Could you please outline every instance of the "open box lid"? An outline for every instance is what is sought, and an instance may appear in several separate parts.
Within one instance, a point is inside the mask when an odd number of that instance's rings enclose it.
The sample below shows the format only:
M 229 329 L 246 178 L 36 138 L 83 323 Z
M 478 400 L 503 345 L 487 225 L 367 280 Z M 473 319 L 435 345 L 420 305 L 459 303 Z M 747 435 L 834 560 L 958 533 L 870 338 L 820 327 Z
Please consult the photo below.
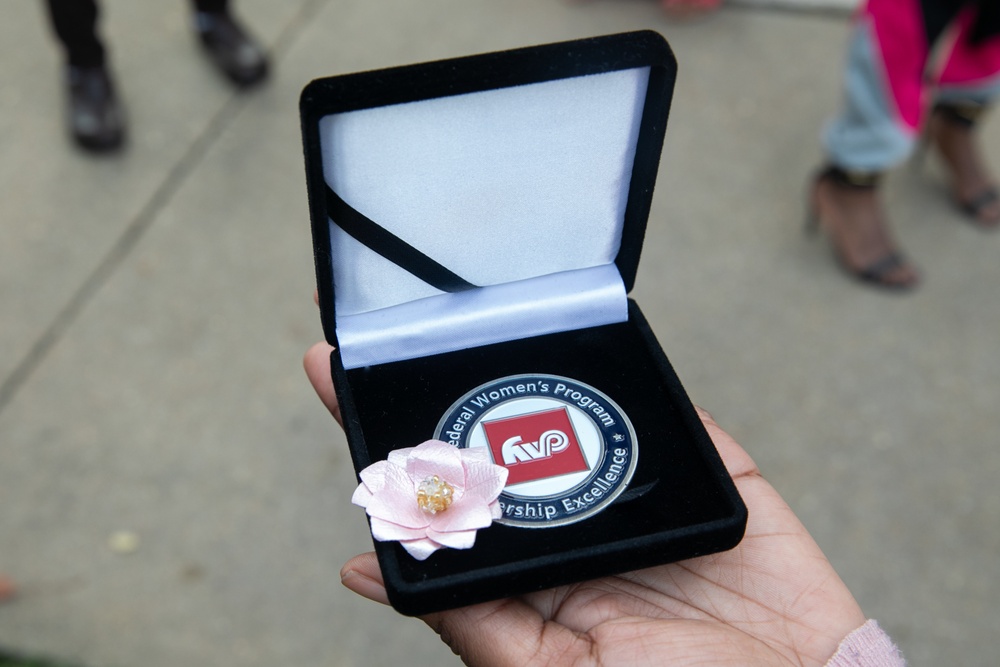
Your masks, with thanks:
M 345 369 L 384 363 L 554 332 L 627 320 L 627 294 L 635 279 L 676 73 L 676 61 L 663 37 L 648 31 L 609 36 L 315 80 L 304 89 L 300 102 L 320 303 L 326 339 L 338 349 Z

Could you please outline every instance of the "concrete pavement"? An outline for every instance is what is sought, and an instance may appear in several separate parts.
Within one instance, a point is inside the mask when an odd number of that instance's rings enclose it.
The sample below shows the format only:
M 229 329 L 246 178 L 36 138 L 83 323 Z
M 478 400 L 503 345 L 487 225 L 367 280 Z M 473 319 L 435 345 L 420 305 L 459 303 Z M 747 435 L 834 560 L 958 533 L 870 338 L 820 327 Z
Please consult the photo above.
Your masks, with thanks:
M 738 438 L 806 524 L 862 604 L 901 645 L 912 664 L 993 665 L 1000 644 L 995 631 L 1000 586 L 995 563 L 1000 544 L 998 299 L 1000 236 L 972 229 L 948 204 L 940 165 L 893 172 L 886 194 L 902 243 L 925 270 L 926 283 L 915 295 L 893 297 L 860 288 L 835 269 L 826 242 L 802 235 L 804 181 L 820 159 L 817 130 L 836 104 L 846 21 L 842 14 L 792 13 L 733 6 L 698 21 L 674 22 L 645 0 L 440 0 L 345 3 L 326 0 L 241 0 L 240 12 L 274 51 L 274 78 L 259 90 L 235 94 L 207 67 L 187 30 L 184 4 L 106 0 L 105 28 L 130 120 L 130 145 L 122 155 L 97 159 L 74 152 L 63 135 L 57 58 L 37 2 L 0 6 L 0 555 L 0 570 L 19 585 L 20 597 L 0 607 L 0 646 L 105 667 L 177 665 L 438 665 L 458 662 L 423 624 L 353 596 L 338 583 L 339 565 L 371 544 L 361 512 L 348 504 L 354 480 L 344 440 L 313 395 L 300 369 L 301 353 L 322 334 L 311 300 L 313 280 L 297 108 L 300 87 L 318 76 L 639 28 L 660 30 L 678 53 L 680 75 L 635 294 L 691 395 Z M 997 160 L 1000 122 L 983 128 L 992 157 Z M 114 542 L 123 530 L 138 544 Z

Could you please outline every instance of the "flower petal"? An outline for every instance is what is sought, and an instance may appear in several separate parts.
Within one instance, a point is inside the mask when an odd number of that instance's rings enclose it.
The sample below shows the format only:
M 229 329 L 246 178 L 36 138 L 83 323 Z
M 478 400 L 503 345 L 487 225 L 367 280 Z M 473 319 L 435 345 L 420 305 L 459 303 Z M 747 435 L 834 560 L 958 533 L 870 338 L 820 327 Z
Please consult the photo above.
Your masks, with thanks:
M 385 461 L 378 461 L 362 470 L 359 475 L 360 479 L 371 492 L 375 493 L 382 489 L 385 483 L 385 472 L 390 464 Z
M 357 488 L 352 496 L 351 503 L 366 508 L 373 496 L 372 492 L 369 489 L 363 482 Z
M 469 447 L 471 448 L 460 449 L 459 452 L 464 462 L 468 463 L 473 461 L 480 462 L 485 462 L 492 463 L 492 458 L 487 447 Z
M 405 469 L 407 459 L 410 454 L 415 448 L 413 447 L 408 447 L 406 448 L 402 448 L 390 451 L 387 460 L 391 464 L 401 468 Z
M 457 448 L 441 441 L 429 440 L 414 448 L 410 453 L 407 459 L 406 468 L 407 472 L 416 483 L 435 475 L 452 486 L 455 490 L 460 492 L 465 486 L 465 472 L 460 455 Z
M 493 520 L 492 513 L 487 504 L 474 498 L 466 497 L 465 499 L 455 502 L 446 510 L 431 517 L 429 529 L 438 532 L 446 532 L 475 530 L 489 526 Z
M 417 560 L 421 561 L 425 560 L 434 552 L 439 549 L 443 548 L 444 545 L 435 542 L 427 537 L 419 540 L 409 540 L 400 542 L 401 546 L 412 556 Z
M 404 526 L 375 517 L 371 517 L 371 522 L 372 536 L 379 541 L 394 541 L 413 540 L 426 538 L 427 534 L 426 528 L 413 528 Z
M 509 473 L 506 468 L 489 463 L 472 461 L 466 464 L 466 482 L 465 493 L 480 499 L 487 503 L 491 502 L 499 496 L 505 485 Z
M 447 532 L 440 533 L 433 530 L 428 530 L 428 535 L 430 539 L 444 546 L 457 549 L 467 549 L 474 546 L 476 534 L 475 530 Z
M 500 505 L 499 501 L 493 501 L 489 506 L 493 520 L 498 520 L 502 518 L 503 514 L 503 510 Z
M 395 466 L 388 466 L 385 478 L 385 486 L 381 491 L 375 494 L 368 504 L 366 510 L 369 516 L 383 519 L 402 526 L 414 528 L 421 528 L 428 525 L 430 515 L 422 511 L 417 504 L 415 487 L 409 476 L 401 469 Z

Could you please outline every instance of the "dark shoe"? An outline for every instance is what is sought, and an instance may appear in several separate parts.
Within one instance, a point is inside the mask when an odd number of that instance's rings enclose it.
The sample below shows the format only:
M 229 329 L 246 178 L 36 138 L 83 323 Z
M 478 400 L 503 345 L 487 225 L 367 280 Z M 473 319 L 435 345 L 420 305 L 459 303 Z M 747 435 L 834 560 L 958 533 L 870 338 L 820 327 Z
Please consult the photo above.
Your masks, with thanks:
M 813 180 L 810 196 L 810 217 L 807 221 L 807 230 L 817 231 L 822 227 L 829 237 L 838 263 L 849 275 L 866 284 L 897 292 L 912 290 L 919 282 L 919 272 L 896 248 L 883 215 L 877 195 L 878 174 L 849 172 L 833 166 L 828 166 L 820 171 Z
M 66 72 L 69 99 L 68 120 L 70 131 L 76 143 L 84 149 L 96 152 L 107 152 L 119 148 L 124 140 L 124 113 L 116 95 L 114 86 L 108 71 L 104 66 L 90 67 L 79 67 L 69 66 Z
M 227 13 L 214 13 L 198 12 L 195 16 L 195 26 L 201 43 L 219 70 L 236 85 L 246 87 L 259 83 L 266 77 L 268 68 L 267 57 L 264 51 L 242 27 Z
M 1000 228 L 1000 193 L 994 183 L 981 153 L 975 133 L 976 126 L 986 109 L 982 104 L 971 103 L 939 103 L 935 105 L 927 130 L 927 136 L 940 152 L 952 174 L 952 196 L 957 207 L 971 222 L 981 229 L 994 230 Z

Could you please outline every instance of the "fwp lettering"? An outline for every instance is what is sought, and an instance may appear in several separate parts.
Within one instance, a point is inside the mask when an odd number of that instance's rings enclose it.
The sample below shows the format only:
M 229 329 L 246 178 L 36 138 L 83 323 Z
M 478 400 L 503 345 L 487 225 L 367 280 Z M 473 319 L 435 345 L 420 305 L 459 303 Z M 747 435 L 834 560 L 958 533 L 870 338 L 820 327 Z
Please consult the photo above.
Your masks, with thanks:
M 503 464 L 509 466 L 522 462 L 535 461 L 549 458 L 558 453 L 566 450 L 570 443 L 568 436 L 564 432 L 557 430 L 550 430 L 541 434 L 539 440 L 535 442 L 523 442 L 521 435 L 516 435 L 503 442 L 501 449 Z

